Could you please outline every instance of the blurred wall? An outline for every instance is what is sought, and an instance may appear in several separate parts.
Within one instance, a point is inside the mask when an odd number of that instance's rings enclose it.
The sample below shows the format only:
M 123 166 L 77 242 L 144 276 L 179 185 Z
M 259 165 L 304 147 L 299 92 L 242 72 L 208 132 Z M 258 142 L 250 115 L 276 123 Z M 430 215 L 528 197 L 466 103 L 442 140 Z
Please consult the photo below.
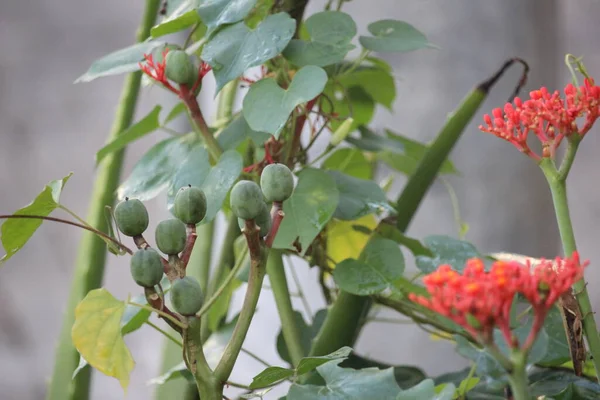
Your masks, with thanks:
M 63 195 L 64 204 L 85 216 L 94 174 L 94 152 L 102 146 L 110 125 L 123 78 L 107 78 L 88 84 L 71 84 L 95 58 L 131 43 L 144 2 L 58 0 L 54 2 L 4 0 L 0 7 L 0 212 L 10 212 L 28 203 L 48 181 L 75 172 Z M 473 85 L 489 76 L 508 57 L 519 56 L 527 60 L 532 68 L 526 91 L 544 85 L 554 91 L 570 80 L 562 61 L 566 52 L 584 56 L 590 73 L 600 75 L 600 53 L 596 39 L 600 34 L 596 16 L 600 13 L 598 0 L 531 0 L 445 1 L 353 0 L 343 8 L 357 19 L 361 34 L 370 21 L 387 18 L 405 19 L 421 30 L 441 49 L 387 56 L 397 73 L 398 93 L 394 115 L 379 109 L 373 127 L 390 129 L 424 141 L 431 140 L 452 110 Z M 547 188 L 536 166 L 505 143 L 477 130 L 482 114 L 505 103 L 521 71 L 514 67 L 495 88 L 451 157 L 463 175 L 451 179 L 460 200 L 462 218 L 471 226 L 466 238 L 483 251 L 505 250 L 536 256 L 553 256 L 561 252 Z M 70 284 L 80 231 L 62 226 L 45 223 L 26 248 L 0 270 L 0 387 L 3 399 L 35 400 L 43 398 Z M 395 364 L 417 364 L 433 375 L 457 369 L 465 363 L 446 342 L 431 342 L 426 333 L 412 326 L 373 323 L 366 327 L 357 345 L 363 354 Z M 594 128 L 582 146 L 570 180 L 571 209 L 581 254 L 593 261 L 587 275 L 592 284 L 600 277 L 593 264 L 600 258 L 596 228 L 600 214 L 600 192 L 590 180 L 600 167 L 594 152 L 600 148 L 599 127 Z M 145 383 L 158 373 L 162 340 L 154 331 L 145 330 L 127 339 L 137 363 L 128 396 L 131 400 L 151 398 L 152 388 Z M 441 184 L 435 184 L 411 227 L 410 234 L 419 238 L 431 233 L 456 235 L 457 230 L 447 192 Z M 280 361 L 272 343 L 278 330 L 271 293 L 264 291 L 246 346 L 276 365 Z M 105 285 L 118 297 L 138 290 L 128 277 L 127 259 L 109 258 Z M 124 398 L 116 380 L 95 374 L 93 398 L 107 400 Z M 323 306 L 318 290 L 310 284 L 315 274 L 300 264 L 297 268 L 314 310 Z M 148 111 L 157 101 L 170 104 L 174 100 L 157 89 L 145 89 L 138 115 Z M 262 366 L 244 356 L 234 372 L 234 380 L 248 382 Z M 159 133 L 137 143 L 128 151 L 126 173 L 146 149 L 162 137 Z M 162 197 L 149 204 L 154 225 L 166 213 Z M 211 87 L 205 86 L 206 107 L 211 107 Z M 324 2 L 314 0 L 308 12 L 318 11 Z M 593 293 L 593 303 L 600 307 L 600 294 Z M 405 181 L 398 180 L 396 193 Z

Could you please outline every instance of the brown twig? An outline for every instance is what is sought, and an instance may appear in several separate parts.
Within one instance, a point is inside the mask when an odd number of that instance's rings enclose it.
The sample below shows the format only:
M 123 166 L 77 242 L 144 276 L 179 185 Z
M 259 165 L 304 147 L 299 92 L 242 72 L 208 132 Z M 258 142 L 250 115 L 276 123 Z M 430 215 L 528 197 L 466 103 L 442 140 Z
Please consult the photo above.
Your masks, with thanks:
M 92 227 L 59 218 L 51 217 L 47 216 L 31 215 L 0 215 L 0 219 L 35 219 L 46 220 L 65 224 L 73 226 L 78 227 L 91 232 L 113 243 L 126 252 L 131 255 L 134 252 L 125 245 L 103 232 L 96 229 Z
M 185 271 L 193 250 L 197 237 L 196 228 L 196 224 L 187 224 L 186 226 L 187 234 L 187 238 L 185 246 L 180 258 L 182 263 L 183 270 Z
M 270 248 L 273 243 L 282 221 L 285 215 L 283 208 L 282 202 L 274 201 L 271 212 L 272 225 L 270 230 L 265 239 L 265 245 Z
M 212 156 L 217 160 L 222 153 L 222 150 L 219 144 L 211 132 L 205 120 L 201 111 L 196 97 L 193 92 L 187 86 L 182 84 L 180 88 L 179 96 L 186 105 L 189 111 L 192 121 L 203 138 L 208 149 Z
M 155 309 L 160 311 L 172 317 L 177 320 L 184 322 L 181 317 L 177 314 L 173 312 L 165 305 L 164 300 L 156 291 L 154 288 L 144 288 L 144 293 L 147 301 L 149 305 Z M 173 329 L 181 334 L 183 329 L 179 326 L 169 319 L 162 317 L 159 313 L 159 318 L 164 319 L 167 324 L 173 328 Z
M 294 132 L 288 155 L 287 156 L 286 165 L 292 169 L 294 157 L 300 145 L 300 141 L 302 132 L 309 113 L 315 105 L 317 101 L 319 96 L 307 102 L 303 113 L 297 117 L 294 129 Z

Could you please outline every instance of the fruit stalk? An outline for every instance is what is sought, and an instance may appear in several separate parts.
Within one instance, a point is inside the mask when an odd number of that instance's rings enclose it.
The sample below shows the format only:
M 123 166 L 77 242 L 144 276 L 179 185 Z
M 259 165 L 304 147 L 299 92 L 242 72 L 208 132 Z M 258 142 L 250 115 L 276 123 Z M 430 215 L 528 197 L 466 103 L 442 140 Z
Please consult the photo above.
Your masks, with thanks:
M 84 368 L 73 380 L 72 375 L 79 362 L 79 355 L 72 343 L 71 331 L 74 320 L 74 309 L 90 290 L 97 288 L 101 285 L 103 276 L 107 250 L 104 242 L 91 233 L 83 233 L 76 262 L 73 281 L 57 348 L 53 373 L 46 399 L 51 400 L 88 400 L 91 380 L 91 368 Z M 107 222 L 105 216 L 105 206 L 114 204 L 114 194 L 118 186 L 124 155 L 122 150 L 109 155 L 98 165 L 96 181 L 93 188 L 87 222 L 102 232 L 107 230 Z M 136 72 L 126 76 L 114 123 L 108 136 L 107 142 L 111 142 L 130 125 L 133 119 L 141 82 L 141 72 Z M 146 0 L 144 14 L 136 35 L 136 41 L 141 42 L 147 38 L 155 21 L 161 0 Z

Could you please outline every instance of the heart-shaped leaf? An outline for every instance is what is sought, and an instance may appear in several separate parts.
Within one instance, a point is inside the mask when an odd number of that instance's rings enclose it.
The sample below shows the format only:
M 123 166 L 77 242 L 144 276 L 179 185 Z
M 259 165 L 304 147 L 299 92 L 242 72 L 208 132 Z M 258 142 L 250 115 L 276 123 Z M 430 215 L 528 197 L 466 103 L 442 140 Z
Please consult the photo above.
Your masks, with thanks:
M 286 249 L 294 249 L 294 244 L 297 240 L 301 247 L 300 255 L 304 254 L 314 239 L 331 218 L 337 206 L 339 198 L 339 193 L 332 178 L 325 172 L 317 169 L 307 168 L 298 174 L 298 183 L 292 195 L 283 205 L 285 216 L 281 224 L 272 247 Z
M 43 222 L 41 219 L 15 219 L 7 219 L 0 227 L 0 239 L 6 253 L 0 260 L 0 266 L 9 259 L 23 247 Z M 59 180 L 54 180 L 48 183 L 40 194 L 35 199 L 32 203 L 16 211 L 13 215 L 30 215 L 47 216 L 58 207 L 60 195 L 64 186 L 72 175 L 72 173 Z
M 88 71 L 77 79 L 74 83 L 85 82 L 89 82 L 97 78 L 113 75 L 136 71 L 140 69 L 139 64 L 144 58 L 144 54 L 148 54 L 154 49 L 164 44 L 163 42 L 155 41 L 150 41 L 139 43 L 116 51 L 105 56 L 93 62 Z
M 204 47 L 202 53 L 202 59 L 212 66 L 217 84 L 217 92 L 228 82 L 238 77 L 251 67 L 258 66 L 279 54 L 287 45 L 294 34 L 296 25 L 295 20 L 285 13 L 278 13 L 267 17 L 252 31 L 242 22 L 229 26 L 218 32 Z
M 368 25 L 368 30 L 375 37 L 364 36 L 360 36 L 359 40 L 362 46 L 368 50 L 380 52 L 407 52 L 428 47 L 435 47 L 427 39 L 425 35 L 411 25 L 403 21 L 386 19 L 374 22 Z
M 75 309 L 75 322 L 72 329 L 72 338 L 74 345 L 84 359 L 92 366 L 106 375 L 117 378 L 124 390 L 128 387 L 130 374 L 135 364 L 123 340 L 121 329 L 121 321 L 125 308 L 125 303 L 114 298 L 109 292 L 102 288 L 90 291 Z
M 271 133 L 277 138 L 279 134 L 295 107 L 316 97 L 322 92 L 328 79 L 326 73 L 322 68 L 315 66 L 307 66 L 300 69 L 295 75 L 287 91 L 281 88 L 273 78 L 262 79 L 251 86 L 243 102 L 243 114 L 252 130 Z
M 257 146 L 261 146 L 271 135 L 264 132 L 257 132 L 250 128 L 243 115 L 239 115 L 218 135 L 217 140 L 222 149 L 226 150 L 230 149 L 234 149 L 245 140 L 249 137 Z
M 197 11 L 205 25 L 208 27 L 207 35 L 210 35 L 215 29 L 224 24 L 230 24 L 240 21 L 245 18 L 255 5 L 258 0 L 211 0 L 200 2 Z
M 339 11 L 325 11 L 310 16 L 304 23 L 304 27 L 310 37 L 309 41 L 297 39 L 293 39 L 285 49 L 282 54 L 295 65 L 302 66 L 311 65 L 324 66 L 336 63 L 342 61 L 348 52 L 356 47 L 350 43 L 357 31 L 356 24 L 350 15 Z
M 356 86 L 360 87 L 367 93 L 368 93 L 375 102 L 381 104 L 390 110 L 396 97 L 396 89 L 394 77 L 391 72 L 379 66 L 368 67 L 364 66 L 356 69 L 349 73 L 343 73 L 335 78 L 338 83 L 347 88 Z

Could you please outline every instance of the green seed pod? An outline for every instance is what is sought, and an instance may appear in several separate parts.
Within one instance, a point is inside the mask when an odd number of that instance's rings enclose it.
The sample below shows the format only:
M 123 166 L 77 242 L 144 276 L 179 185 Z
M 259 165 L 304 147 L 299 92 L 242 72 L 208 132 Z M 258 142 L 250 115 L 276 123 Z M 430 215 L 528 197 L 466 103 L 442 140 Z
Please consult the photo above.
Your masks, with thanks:
M 172 50 L 167 53 L 166 60 L 165 75 L 166 73 L 167 78 L 179 84 L 185 84 L 189 86 L 192 86 L 197 78 L 198 72 L 187 53 L 182 50 Z
M 262 207 L 260 212 L 255 219 L 255 223 L 260 227 L 260 236 L 262 237 L 266 236 L 269 232 L 271 228 L 272 222 L 271 217 L 270 210 L 267 204 L 263 203 L 264 207 Z M 238 223 L 241 230 L 245 227 L 245 220 L 238 218 Z
M 173 308 L 179 313 L 185 316 L 190 316 L 196 314 L 201 309 L 203 302 L 203 297 L 201 287 L 199 283 L 194 277 L 186 276 L 173 282 L 170 292 L 170 297 Z
M 163 276 L 163 265 L 160 256 L 157 251 L 151 248 L 144 249 L 140 249 L 132 256 L 130 266 L 131 275 L 136 283 L 141 286 L 150 288 L 159 284 Z
M 270 164 L 263 169 L 261 176 L 260 183 L 265 199 L 269 202 L 277 201 L 279 202 L 284 201 L 289 198 L 292 194 L 294 187 L 293 175 L 289 168 L 283 164 Z
M 206 214 L 207 206 L 206 197 L 203 191 L 196 187 L 182 187 L 175 197 L 173 209 L 173 213 L 178 219 L 187 224 L 197 224 L 203 219 Z
M 125 200 L 116 205 L 114 212 L 114 217 L 118 228 L 124 235 L 132 237 L 140 235 L 147 229 L 149 222 L 149 218 L 148 213 L 143 203 L 139 200 L 126 198 Z
M 234 214 L 239 218 L 246 220 L 255 219 L 261 211 L 264 204 L 263 195 L 259 186 L 254 182 L 245 180 L 243 181 L 239 181 L 233 188 L 230 195 L 230 206 Z
M 157 247 L 164 253 L 170 255 L 175 255 L 184 250 L 187 236 L 185 223 L 177 219 L 169 219 L 160 222 L 156 227 L 155 236 Z

